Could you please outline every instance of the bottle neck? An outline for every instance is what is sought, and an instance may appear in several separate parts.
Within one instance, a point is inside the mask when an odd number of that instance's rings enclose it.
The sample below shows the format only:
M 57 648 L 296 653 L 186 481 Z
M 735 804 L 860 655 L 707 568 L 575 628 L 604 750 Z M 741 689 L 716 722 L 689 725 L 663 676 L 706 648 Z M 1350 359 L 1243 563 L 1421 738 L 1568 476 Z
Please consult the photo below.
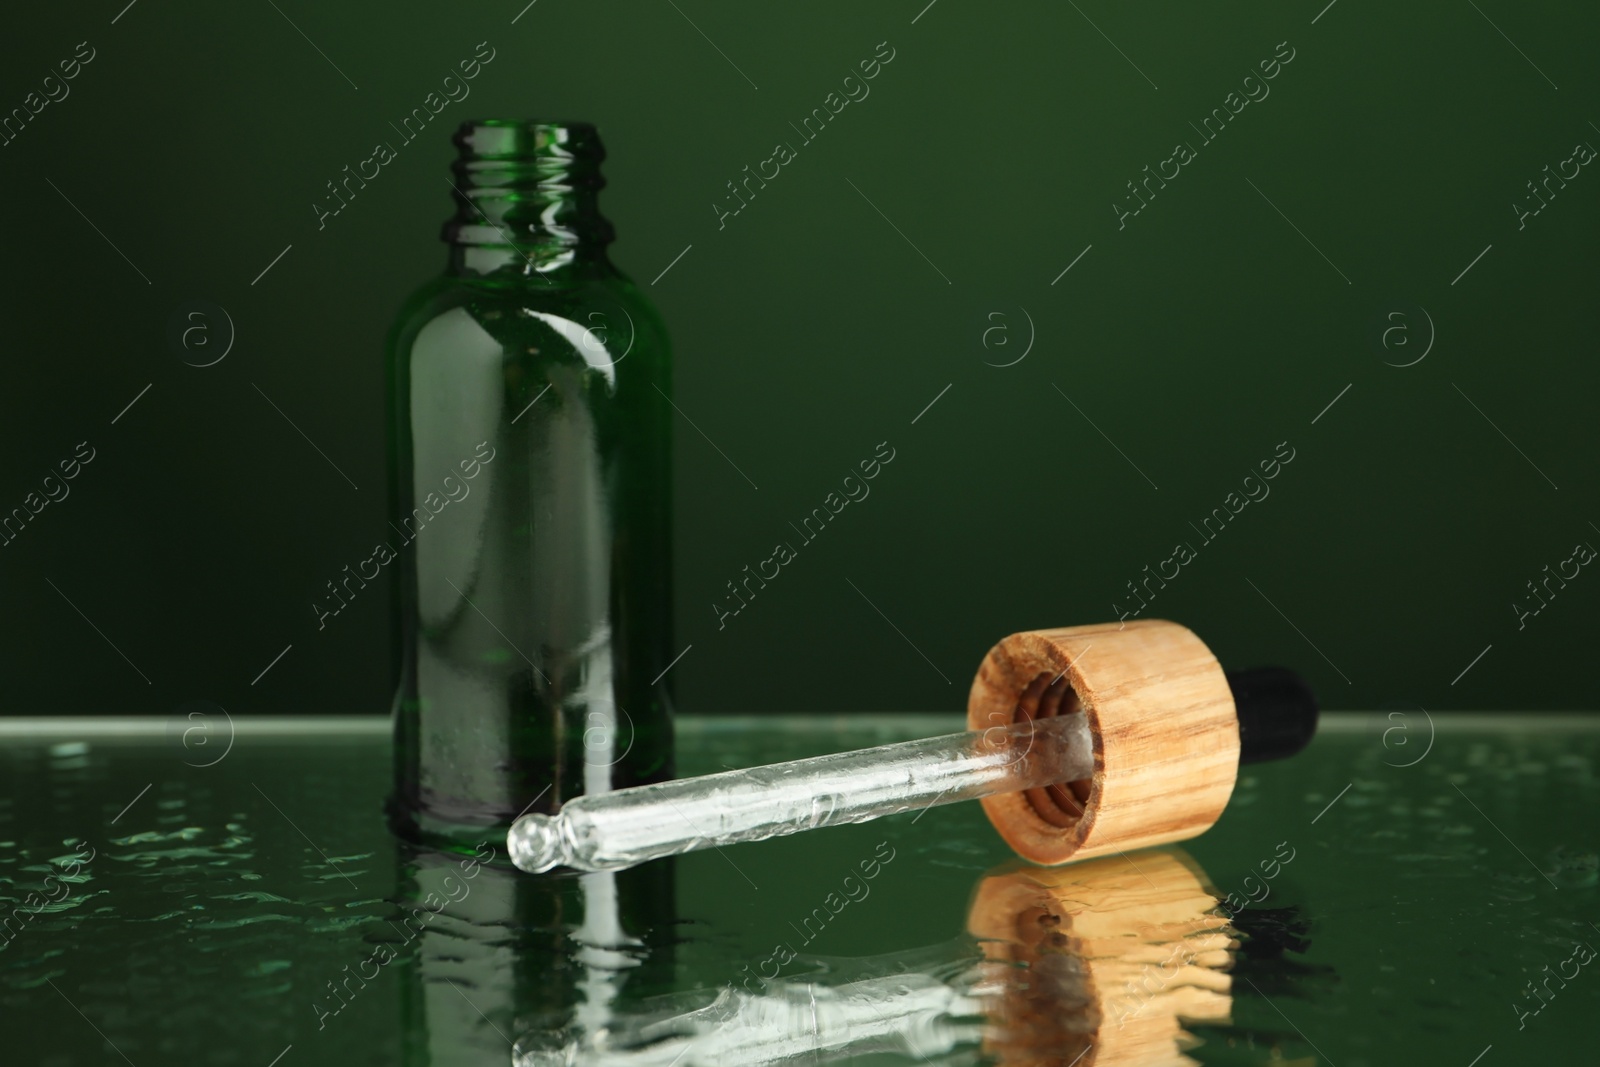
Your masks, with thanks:
M 612 270 L 603 246 L 588 248 L 549 249 L 520 244 L 514 247 L 505 245 L 468 245 L 452 244 L 448 253 L 446 274 L 461 278 L 491 278 L 502 281 L 526 281 L 536 286 L 566 284 L 582 278 L 601 276 Z
M 599 168 L 605 154 L 595 127 L 579 123 L 485 121 L 464 123 L 454 137 L 459 150 L 450 179 L 457 210 L 441 234 L 450 247 L 449 272 L 456 276 L 505 278 L 551 283 L 609 268 L 605 250 L 614 235 L 611 225 L 598 211 L 598 193 L 605 183 Z

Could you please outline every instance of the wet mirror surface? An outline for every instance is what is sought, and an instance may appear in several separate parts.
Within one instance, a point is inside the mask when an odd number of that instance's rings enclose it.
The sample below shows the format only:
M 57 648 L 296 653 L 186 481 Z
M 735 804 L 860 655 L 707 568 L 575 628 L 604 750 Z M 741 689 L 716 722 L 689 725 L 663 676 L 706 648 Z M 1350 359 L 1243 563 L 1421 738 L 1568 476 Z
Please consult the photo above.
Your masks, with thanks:
M 1600 731 L 1574 718 L 1479 719 L 1334 715 L 1302 758 L 1245 768 L 1229 809 L 1213 831 L 1186 844 L 1046 870 L 1017 864 L 973 802 L 684 857 L 614 874 L 527 877 L 505 865 L 503 840 L 458 855 L 411 849 L 390 837 L 381 808 L 392 776 L 387 722 L 243 723 L 208 754 L 163 724 L 5 724 L 0 759 L 13 790 L 0 803 L 0 1035 L 6 1064 L 95 1064 L 676 1065 L 799 1062 L 1119 1064 L 1505 1064 L 1587 1059 L 1600 993 L 1592 946 L 1600 944 L 1595 770 Z M 853 716 L 848 718 L 680 719 L 679 772 L 687 776 L 958 730 L 958 716 Z

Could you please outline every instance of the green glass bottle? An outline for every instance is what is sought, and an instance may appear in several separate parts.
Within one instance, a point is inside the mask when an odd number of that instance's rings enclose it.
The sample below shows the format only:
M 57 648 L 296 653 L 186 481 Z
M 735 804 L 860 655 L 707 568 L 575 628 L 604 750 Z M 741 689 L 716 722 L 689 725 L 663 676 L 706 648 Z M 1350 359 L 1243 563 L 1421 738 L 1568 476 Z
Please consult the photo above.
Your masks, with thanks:
M 452 168 L 457 214 L 444 226 L 449 268 L 405 303 L 388 342 L 391 496 L 397 535 L 399 679 L 395 707 L 396 789 L 390 812 L 399 831 L 436 844 L 471 845 L 504 831 L 524 811 L 554 812 L 570 796 L 654 781 L 671 776 L 670 681 L 662 676 L 672 660 L 670 546 L 670 353 L 656 310 L 606 255 L 613 231 L 596 206 L 604 151 L 595 127 L 581 123 L 481 121 L 463 124 L 454 137 L 460 153 Z

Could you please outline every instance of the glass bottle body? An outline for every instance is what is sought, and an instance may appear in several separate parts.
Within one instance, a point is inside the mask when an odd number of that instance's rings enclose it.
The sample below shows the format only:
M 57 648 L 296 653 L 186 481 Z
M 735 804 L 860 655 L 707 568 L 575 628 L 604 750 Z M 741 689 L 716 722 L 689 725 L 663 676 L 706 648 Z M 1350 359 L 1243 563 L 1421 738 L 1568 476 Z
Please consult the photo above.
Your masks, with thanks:
M 396 792 L 391 811 L 401 832 L 438 843 L 483 841 L 526 811 L 554 812 L 571 797 L 670 777 L 670 682 L 662 676 L 671 660 L 669 350 L 659 317 L 634 286 L 608 263 L 602 242 L 559 240 L 513 244 L 461 242 L 451 248 L 451 270 L 408 301 L 391 336 L 389 358 L 393 525 L 399 539 L 399 678 L 396 697 Z

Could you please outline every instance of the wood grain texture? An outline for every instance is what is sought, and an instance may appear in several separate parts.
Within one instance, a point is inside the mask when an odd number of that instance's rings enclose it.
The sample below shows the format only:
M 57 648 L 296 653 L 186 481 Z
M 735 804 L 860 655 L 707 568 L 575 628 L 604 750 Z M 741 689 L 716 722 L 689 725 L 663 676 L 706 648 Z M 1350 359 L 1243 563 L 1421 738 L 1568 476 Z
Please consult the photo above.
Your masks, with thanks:
M 1091 781 L 1075 784 L 1074 792 L 1082 801 L 1082 816 L 1065 818 L 1054 809 L 1041 816 L 1039 795 L 1007 794 L 981 800 L 993 825 L 1018 854 L 1035 863 L 1054 864 L 1183 840 L 1201 834 L 1218 820 L 1231 795 L 1238 769 L 1239 731 L 1231 692 L 1219 663 L 1200 639 L 1183 626 L 1161 619 L 1015 633 L 987 653 L 969 692 L 968 723 L 975 730 L 1014 722 L 1021 693 L 1042 674 L 1048 680 L 1063 674 L 1088 717 L 1094 740 L 1095 770 Z
M 985 1051 L 1006 1067 L 1107 1067 L 1111 1065 L 1188 1067 L 1196 1062 L 1182 1053 L 1196 1041 L 1183 1027 L 1186 1022 L 1228 1023 L 1232 1006 L 1230 969 L 1238 943 L 1236 932 L 1217 910 L 1218 899 L 1198 865 L 1180 850 L 1160 850 L 1133 857 L 1110 857 L 1056 869 L 1026 868 L 992 876 L 980 883 L 968 914 L 968 930 L 982 945 L 994 991 L 985 1004 Z

